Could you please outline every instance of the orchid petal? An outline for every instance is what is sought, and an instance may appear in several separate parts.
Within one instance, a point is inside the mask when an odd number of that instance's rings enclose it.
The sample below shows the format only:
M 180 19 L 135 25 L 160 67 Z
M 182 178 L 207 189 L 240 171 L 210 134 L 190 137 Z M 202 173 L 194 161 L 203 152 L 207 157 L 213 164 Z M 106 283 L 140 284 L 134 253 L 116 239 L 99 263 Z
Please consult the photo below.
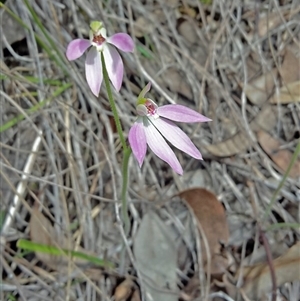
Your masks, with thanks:
M 95 96 L 98 96 L 103 78 L 102 71 L 102 66 L 100 58 L 100 54 L 95 47 L 92 47 L 89 51 L 86 58 L 85 67 L 86 76 L 87 82 L 92 92 Z
M 66 53 L 67 59 L 71 61 L 76 59 L 83 55 L 84 52 L 91 46 L 91 42 L 89 40 L 83 39 L 76 39 L 72 41 L 68 45 Z
M 107 37 L 107 42 L 113 45 L 119 49 L 125 52 L 133 52 L 134 48 L 134 43 L 132 39 L 128 34 L 124 33 L 117 33 L 108 38 Z
M 102 27 L 99 32 L 99 33 L 103 38 L 107 40 L 107 33 L 106 28 Z
M 144 129 L 147 141 L 147 143 L 152 151 L 154 152 L 156 156 L 157 156 L 164 161 L 168 163 L 175 172 L 181 175 L 183 174 L 183 171 L 181 166 L 179 162 L 174 153 L 170 147 L 159 132 L 152 124 L 147 118 L 144 118 Z
M 212 120 L 208 118 L 189 108 L 182 105 L 175 104 L 171 104 L 169 105 L 165 105 L 158 108 L 157 111 L 158 115 L 174 121 L 181 122 L 189 123 L 202 122 L 207 122 Z
M 146 137 L 143 126 L 142 119 L 138 119 L 131 128 L 128 135 L 128 139 L 133 153 L 138 162 L 140 167 L 141 167 L 145 157 L 147 148 Z
M 161 118 L 151 118 L 151 122 L 164 137 L 173 145 L 177 148 L 195 158 L 198 159 L 202 160 L 202 158 L 201 154 L 194 144 L 192 142 L 190 139 L 179 127 L 169 120 Z
M 103 52 L 105 62 L 108 74 L 109 77 L 113 85 L 117 91 L 119 91 L 121 87 L 123 78 L 123 69 L 124 69 L 122 60 L 117 50 L 109 45 L 105 45 Z
M 97 32 L 101 30 L 102 27 L 103 29 L 103 23 L 99 21 L 91 21 L 90 24 L 90 28 L 92 32 L 93 33 L 97 34 Z

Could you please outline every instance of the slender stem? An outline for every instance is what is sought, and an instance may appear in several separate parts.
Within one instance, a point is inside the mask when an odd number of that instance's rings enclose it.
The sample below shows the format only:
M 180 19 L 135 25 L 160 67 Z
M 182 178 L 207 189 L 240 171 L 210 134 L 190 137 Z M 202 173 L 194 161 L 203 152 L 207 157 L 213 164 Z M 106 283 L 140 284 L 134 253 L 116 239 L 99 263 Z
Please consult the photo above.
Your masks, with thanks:
M 109 79 L 105 62 L 103 52 L 101 52 L 101 59 L 103 72 L 103 76 L 105 83 L 107 91 L 109 101 L 112 111 L 116 126 L 117 130 L 123 149 L 124 150 L 128 149 L 127 148 L 126 142 L 124 137 L 120 120 L 115 103 L 113 97 L 113 96 L 110 85 Z
M 104 57 L 101 51 L 101 59 L 103 72 L 103 76 L 105 83 L 107 91 L 109 102 L 111 107 L 115 122 L 117 130 L 123 149 L 122 175 L 122 186 L 121 195 L 122 205 L 121 209 L 122 213 L 122 218 L 124 223 L 125 233 L 127 235 L 129 234 L 130 226 L 130 222 L 128 212 L 127 192 L 128 190 L 128 166 L 129 160 L 131 153 L 131 148 L 127 146 L 124 136 L 119 116 L 116 107 L 111 90 L 110 83 L 105 63 Z
M 258 226 L 260 235 L 263 245 L 265 249 L 266 254 L 267 262 L 268 263 L 271 277 L 272 289 L 272 301 L 276 301 L 276 295 L 277 285 L 275 269 L 273 260 L 272 255 L 271 248 L 270 250 L 270 245 L 265 234 L 262 230 L 258 222 Z
M 265 212 L 264 216 L 265 220 L 269 215 L 271 213 L 272 209 L 273 206 L 276 201 L 276 198 L 278 194 L 284 185 L 287 179 L 289 174 L 297 159 L 299 154 L 300 154 L 300 141 L 299 141 L 289 164 L 277 188 L 274 193 L 270 202 Z
M 124 222 L 125 234 L 127 235 L 129 234 L 130 224 L 128 212 L 127 192 L 128 190 L 128 166 L 129 160 L 131 153 L 131 148 L 127 147 L 123 152 L 122 172 L 122 180 L 123 178 L 121 195 L 122 205 L 122 217 Z

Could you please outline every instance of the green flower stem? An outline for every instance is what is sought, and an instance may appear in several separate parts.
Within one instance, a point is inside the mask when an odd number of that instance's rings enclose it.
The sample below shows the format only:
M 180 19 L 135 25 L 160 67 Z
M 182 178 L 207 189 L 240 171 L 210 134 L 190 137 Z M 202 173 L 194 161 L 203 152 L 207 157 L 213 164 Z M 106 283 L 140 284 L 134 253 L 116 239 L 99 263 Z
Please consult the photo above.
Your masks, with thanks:
M 110 83 L 103 54 L 101 51 L 101 59 L 103 72 L 103 76 L 105 83 L 107 91 L 109 101 L 112 111 L 116 126 L 119 137 L 123 148 L 122 176 L 122 188 L 121 193 L 122 207 L 121 209 L 122 213 L 122 217 L 124 224 L 124 229 L 126 234 L 130 233 L 129 232 L 130 226 L 130 222 L 128 212 L 127 192 L 128 188 L 128 166 L 129 160 L 131 153 L 131 148 L 127 146 L 124 136 L 119 116 L 116 107 L 111 90 Z
M 132 148 L 128 147 L 127 148 L 123 150 L 123 154 L 122 171 L 122 180 L 123 178 L 121 195 L 122 205 L 122 218 L 123 218 L 125 234 L 128 235 L 129 233 L 130 227 L 130 223 L 128 213 L 127 191 L 128 189 L 128 165 L 131 153 L 131 149 Z
M 105 83 L 107 91 L 109 101 L 112 111 L 116 126 L 117 130 L 123 149 L 124 150 L 128 149 L 127 148 L 127 147 L 123 133 L 121 124 L 120 119 L 118 115 L 117 109 L 114 101 L 113 96 L 110 85 L 109 79 L 105 62 L 103 52 L 101 52 L 101 59 L 103 72 L 103 76 Z

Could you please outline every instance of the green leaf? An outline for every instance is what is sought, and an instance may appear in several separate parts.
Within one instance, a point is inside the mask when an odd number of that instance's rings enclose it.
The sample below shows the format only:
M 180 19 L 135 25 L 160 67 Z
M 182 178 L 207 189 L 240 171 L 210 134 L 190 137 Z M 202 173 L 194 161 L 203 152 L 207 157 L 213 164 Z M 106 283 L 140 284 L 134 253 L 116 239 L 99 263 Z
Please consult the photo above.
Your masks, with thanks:
M 6 215 L 6 211 L 5 210 L 1 210 L 0 213 L 0 232 L 1 232 L 4 222 Z
M 148 49 L 143 46 L 139 45 L 136 46 L 137 50 L 141 53 L 141 55 L 149 59 L 151 59 L 153 57 L 151 53 Z
M 72 251 L 64 249 L 60 249 L 54 246 L 51 246 L 32 242 L 28 240 L 23 239 L 19 239 L 17 243 L 17 247 L 20 248 L 31 251 L 44 253 L 47 254 L 58 256 L 70 256 L 70 255 L 75 258 L 83 259 L 96 265 L 104 267 L 108 267 L 113 268 L 114 266 L 113 262 L 106 261 L 90 255 L 88 255 L 84 253 L 76 251 Z
M 66 90 L 72 86 L 72 84 L 68 83 L 60 87 L 56 90 L 54 92 L 51 96 L 51 97 L 44 100 L 31 107 L 31 108 L 25 111 L 29 114 L 36 112 L 38 109 L 42 108 L 49 102 L 54 98 L 58 96 L 64 92 Z M 22 114 L 20 114 L 8 121 L 4 124 L 0 126 L 0 133 L 1 133 L 15 125 L 20 121 L 26 118 L 25 117 L 23 114 Z

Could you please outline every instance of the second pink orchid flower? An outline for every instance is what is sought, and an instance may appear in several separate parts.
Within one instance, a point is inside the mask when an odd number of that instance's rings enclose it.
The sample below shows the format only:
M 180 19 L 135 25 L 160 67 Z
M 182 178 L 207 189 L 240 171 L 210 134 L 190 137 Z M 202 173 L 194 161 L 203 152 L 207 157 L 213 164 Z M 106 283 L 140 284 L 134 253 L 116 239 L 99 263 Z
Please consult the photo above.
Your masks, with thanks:
M 181 175 L 183 171 L 182 167 L 174 153 L 166 141 L 168 141 L 177 148 L 197 159 L 202 159 L 201 153 L 199 151 L 186 134 L 175 124 L 172 121 L 188 123 L 205 122 L 211 121 L 212 120 L 189 108 L 182 105 L 172 104 L 159 107 L 150 99 L 144 98 L 144 95 L 150 90 L 150 82 L 143 90 L 138 97 L 137 112 L 139 116 L 129 132 L 128 138 L 132 151 L 141 167 L 145 157 L 148 145 L 150 148 L 159 158 L 168 163 L 175 172 Z

